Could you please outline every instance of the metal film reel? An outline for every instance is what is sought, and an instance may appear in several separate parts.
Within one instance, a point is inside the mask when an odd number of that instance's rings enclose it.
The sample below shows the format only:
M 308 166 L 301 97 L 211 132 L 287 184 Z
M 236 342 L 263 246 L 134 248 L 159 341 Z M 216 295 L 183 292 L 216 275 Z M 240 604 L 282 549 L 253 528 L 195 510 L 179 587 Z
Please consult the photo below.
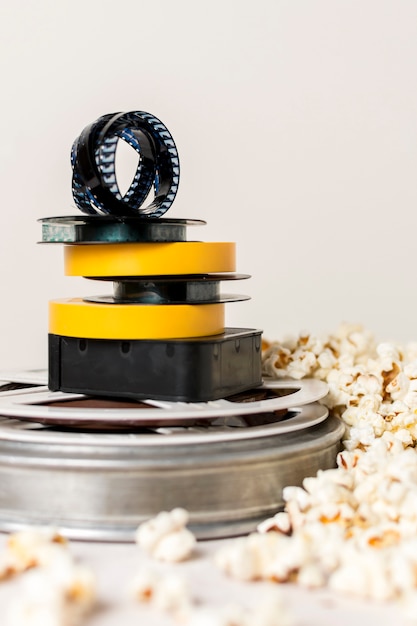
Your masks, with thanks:
M 42 225 L 42 243 L 89 244 L 151 242 L 165 242 L 186 241 L 186 226 L 196 226 L 205 224 L 204 220 L 157 218 L 149 217 L 145 219 L 140 216 L 119 217 L 110 215 L 82 215 L 78 216 L 70 216 L 43 218 L 39 220 Z
M 172 424 L 232 416 L 244 416 L 270 413 L 314 402 L 324 397 L 327 393 L 328 389 L 326 384 L 316 380 L 306 380 L 300 381 L 287 380 L 265 382 L 253 391 L 253 401 L 246 391 L 243 395 L 243 401 L 239 401 L 239 395 L 231 399 L 224 399 L 207 402 L 174 402 L 151 399 L 143 400 L 138 408 L 130 403 L 125 409 L 121 403 L 115 408 L 104 403 L 98 407 L 94 407 L 94 401 L 86 399 L 83 404 L 83 395 L 48 391 L 41 387 L 31 393 L 26 389 L 24 393 L 4 396 L 0 395 L 0 414 L 19 419 L 52 425 L 78 427 L 95 424 L 101 425 L 134 426 Z M 281 391 L 287 391 L 286 395 L 281 396 L 277 395 Z M 259 401 L 259 395 L 270 396 Z M 300 424 L 302 429 L 306 424 Z
M 0 418 L 0 530 L 13 531 L 28 525 L 54 524 L 69 538 L 117 541 L 133 541 L 136 526 L 160 511 L 183 505 L 190 513 L 191 528 L 199 539 L 232 536 L 252 531 L 261 520 L 273 514 L 283 506 L 282 489 L 289 484 L 300 485 L 304 477 L 334 466 L 344 428 L 340 420 L 327 415 L 327 408 L 317 403 L 300 404 L 324 395 L 328 388 L 317 381 L 270 381 L 260 390 L 264 395 L 286 393 L 281 397 L 251 401 L 252 392 L 225 401 L 205 403 L 136 403 L 136 409 L 64 407 L 65 400 L 76 401 L 84 397 L 61 393 L 51 394 L 44 386 L 28 387 L 46 382 L 46 372 L 28 371 L 9 376 L 0 372 L 0 412 L 16 416 Z M 137 420 L 140 412 L 146 415 L 167 415 L 170 419 Z M 134 426 L 120 416 L 126 411 L 134 415 Z M 55 401 L 52 407 L 41 403 L 49 399 Z M 10 389 L 14 385 L 29 385 L 23 389 Z M 94 419 L 89 423 L 87 417 L 93 413 Z

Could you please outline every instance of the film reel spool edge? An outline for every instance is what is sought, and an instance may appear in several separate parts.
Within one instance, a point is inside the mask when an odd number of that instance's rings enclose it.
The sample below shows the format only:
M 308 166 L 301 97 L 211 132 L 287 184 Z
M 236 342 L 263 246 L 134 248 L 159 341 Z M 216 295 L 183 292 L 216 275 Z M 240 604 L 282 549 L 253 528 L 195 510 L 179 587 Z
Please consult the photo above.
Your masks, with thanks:
M 108 215 L 85 215 L 83 216 L 70 216 L 43 218 L 38 220 L 42 225 L 42 243 L 93 244 L 147 242 L 171 242 L 187 240 L 186 232 L 187 226 L 206 225 L 205 221 L 201 220 L 147 217 L 139 216 L 119 217 Z
M 168 274 L 172 275 L 191 274 L 207 274 L 221 272 L 236 272 L 236 258 L 235 243 L 231 242 L 173 242 L 171 243 L 140 243 L 108 244 L 104 246 L 86 245 L 64 245 L 64 258 L 65 274 L 69 276 L 82 276 L 86 277 L 155 275 Z
M 138 304 L 101 304 L 85 302 L 80 298 L 53 300 L 49 302 L 49 332 L 56 335 L 94 339 L 114 339 L 123 340 L 185 338 L 220 334 L 224 331 L 225 323 L 225 313 L 224 304 L 173 305 L 149 304 L 144 305 Z

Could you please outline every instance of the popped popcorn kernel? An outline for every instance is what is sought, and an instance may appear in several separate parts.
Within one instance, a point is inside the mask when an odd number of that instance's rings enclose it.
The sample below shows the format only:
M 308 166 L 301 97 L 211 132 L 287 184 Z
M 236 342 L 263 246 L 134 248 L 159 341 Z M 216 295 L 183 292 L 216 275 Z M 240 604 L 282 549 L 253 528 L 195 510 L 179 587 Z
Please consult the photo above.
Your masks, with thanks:
M 370 334 L 359 327 L 344 325 L 338 331 L 320 340 L 304 332 L 296 340 L 270 346 L 265 367 L 272 376 L 297 378 L 307 375 L 326 381 L 330 391 L 322 402 L 347 425 L 342 451 L 337 456 L 335 469 L 320 471 L 314 476 L 306 477 L 301 486 L 288 486 L 283 489 L 284 511 L 258 525 L 257 531 L 261 537 L 274 537 L 268 547 L 268 558 L 259 558 L 262 547 L 254 535 L 230 545 L 217 559 L 218 566 L 229 575 L 246 580 L 267 580 L 279 583 L 293 582 L 312 588 L 325 586 L 336 591 L 378 600 L 395 600 L 407 597 L 409 604 L 414 602 L 417 592 L 417 342 L 411 351 L 392 343 L 376 343 Z M 275 355 L 284 351 L 285 359 L 280 358 L 279 369 L 273 367 Z
M 214 562 L 219 568 L 232 577 L 244 581 L 258 580 L 263 578 L 268 577 L 270 569 L 277 547 L 283 545 L 287 537 L 278 533 L 273 532 L 262 534 L 254 533 L 245 538 L 239 538 L 231 541 L 217 551 L 214 558 Z
M 67 543 L 66 539 L 59 534 L 54 528 L 44 527 L 46 528 L 31 528 L 11 534 L 6 541 L 6 549 L 0 556 L 0 580 L 6 579 L 43 564 L 49 550 L 57 555 L 61 555 L 66 551 Z
M 401 536 L 399 532 L 393 529 L 390 529 L 380 534 L 374 533 L 368 537 L 368 544 L 372 547 L 380 549 L 389 546 L 398 544 L 401 538 Z
M 266 519 L 257 526 L 257 532 L 261 534 L 274 531 L 287 535 L 291 534 L 292 529 L 291 525 L 291 521 L 289 516 L 287 512 L 280 511 L 271 518 Z
M 73 563 L 72 569 L 65 572 L 60 576 L 56 576 L 57 572 L 46 567 L 41 567 L 27 572 L 22 575 L 17 590 L 7 610 L 6 625 L 11 626 L 78 626 L 91 611 L 95 603 L 96 596 L 95 577 L 88 568 L 79 566 Z
M 135 537 L 137 544 L 152 555 L 157 560 L 172 562 L 177 562 L 189 558 L 194 549 L 196 542 L 194 535 L 186 528 L 189 518 L 188 512 L 184 509 L 180 508 L 176 508 L 169 512 L 164 511 L 159 513 L 156 517 L 145 522 L 138 527 Z
M 131 582 L 129 589 L 129 593 L 133 600 L 143 603 L 148 604 L 160 611 L 171 615 L 179 620 L 185 620 L 189 613 L 193 604 L 186 579 L 174 574 L 164 575 L 145 568 L 139 571 Z
M 148 569 L 141 569 L 132 580 L 129 589 L 129 595 L 134 599 L 142 603 L 146 603 L 151 602 L 155 594 L 155 590 L 160 580 L 160 576 L 155 571 Z

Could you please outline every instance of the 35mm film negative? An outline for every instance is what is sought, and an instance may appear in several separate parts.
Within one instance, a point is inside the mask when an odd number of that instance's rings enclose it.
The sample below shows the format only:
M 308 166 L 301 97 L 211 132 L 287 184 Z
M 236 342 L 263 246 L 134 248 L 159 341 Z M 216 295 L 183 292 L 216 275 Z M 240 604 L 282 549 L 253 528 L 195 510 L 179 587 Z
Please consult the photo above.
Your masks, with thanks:
M 73 196 L 77 206 L 83 212 L 89 214 L 109 214 L 117 216 L 136 215 L 141 214 L 156 217 L 160 217 L 169 209 L 177 193 L 179 181 L 179 160 L 174 140 L 165 125 L 152 114 L 142 111 L 124 112 L 104 115 L 85 127 L 73 145 L 71 159 L 73 170 Z M 122 194 L 119 188 L 115 168 L 116 150 L 119 140 L 124 141 L 136 151 L 139 157 L 138 166 L 132 182 L 126 193 Z M 149 205 L 143 206 L 152 188 L 154 192 L 154 199 Z

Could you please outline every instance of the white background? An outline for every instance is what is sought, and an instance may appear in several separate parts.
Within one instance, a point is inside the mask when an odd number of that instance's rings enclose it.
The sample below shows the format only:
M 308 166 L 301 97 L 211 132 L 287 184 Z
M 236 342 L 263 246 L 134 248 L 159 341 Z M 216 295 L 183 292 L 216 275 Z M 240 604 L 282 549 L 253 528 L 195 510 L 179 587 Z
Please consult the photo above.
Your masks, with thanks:
M 70 148 L 74 139 L 86 125 L 104 113 L 137 109 L 152 112 L 168 126 L 178 146 L 181 164 L 181 183 L 175 204 L 166 216 L 205 219 L 209 225 L 189 231 L 190 238 L 237 241 L 238 271 L 252 274 L 252 280 L 232 285 L 235 292 L 250 293 L 252 301 L 227 306 L 227 325 L 262 328 L 267 339 L 306 329 L 319 334 L 333 329 L 343 320 L 363 323 L 383 339 L 417 340 L 416 316 L 417 136 L 417 2 L 413 0 L 213 0 L 209 2 L 186 0 L 26 0 L 2 1 L 0 18 L 1 108 L 0 126 L 1 238 L 1 285 L 0 368 L 46 366 L 47 303 L 50 298 L 108 292 L 112 286 L 64 276 L 61 245 L 37 245 L 41 231 L 39 217 L 76 214 L 71 192 Z

